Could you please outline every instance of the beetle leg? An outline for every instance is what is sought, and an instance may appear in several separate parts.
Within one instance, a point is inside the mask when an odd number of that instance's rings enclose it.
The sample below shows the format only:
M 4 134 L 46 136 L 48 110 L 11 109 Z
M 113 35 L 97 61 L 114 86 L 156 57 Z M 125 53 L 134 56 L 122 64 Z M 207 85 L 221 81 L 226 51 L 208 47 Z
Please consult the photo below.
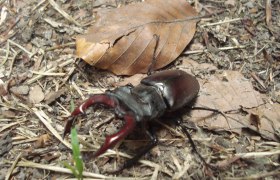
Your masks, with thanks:
M 191 137 L 190 133 L 187 131 L 187 127 L 183 125 L 182 126 L 182 122 L 181 118 L 176 118 L 175 122 L 176 122 L 177 125 L 179 125 L 179 128 L 180 126 L 183 132 L 187 137 L 191 145 L 193 152 L 195 152 L 196 155 L 197 153 L 198 158 L 202 161 L 205 166 L 211 168 L 211 169 L 215 169 L 215 167 L 211 164 L 207 163 L 206 161 L 198 151 L 194 142 Z
M 112 147 L 118 142 L 122 139 L 126 137 L 130 132 L 134 130 L 136 123 L 136 121 L 133 115 L 129 113 L 128 113 L 124 115 L 123 119 L 125 120 L 125 124 L 120 131 L 112 135 L 106 136 L 105 142 L 104 143 L 100 148 L 94 155 L 94 157 L 97 157 L 102 154 L 107 150 Z
M 214 115 L 219 114 L 220 114 L 228 121 L 226 114 L 228 112 L 223 112 L 217 109 L 210 108 L 206 107 L 189 107 L 193 110 L 199 110 L 212 111 Z
M 158 139 L 153 130 L 154 129 L 148 130 L 146 127 L 146 126 L 145 122 L 142 122 L 142 127 L 145 131 L 145 132 L 151 140 L 150 144 L 148 145 L 144 148 L 137 154 L 131 159 L 127 160 L 121 168 L 116 171 L 112 172 L 115 173 L 119 173 L 123 170 L 127 168 L 129 168 L 135 164 L 142 156 L 148 152 L 155 146 L 158 144 Z
M 87 108 L 92 105 L 97 104 L 102 104 L 108 106 L 112 108 L 118 108 L 118 101 L 114 98 L 105 94 L 98 94 L 91 96 L 91 97 L 75 109 L 71 114 L 66 123 L 63 135 L 63 139 L 68 133 L 70 133 L 71 128 L 76 118 L 76 116 L 82 113 L 84 113 Z

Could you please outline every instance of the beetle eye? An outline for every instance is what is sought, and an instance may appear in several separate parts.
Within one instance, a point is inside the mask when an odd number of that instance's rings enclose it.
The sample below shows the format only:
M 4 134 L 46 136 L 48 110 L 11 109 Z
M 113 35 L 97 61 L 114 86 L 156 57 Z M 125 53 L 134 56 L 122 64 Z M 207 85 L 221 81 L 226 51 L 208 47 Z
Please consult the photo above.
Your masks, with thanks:
M 159 92 L 164 92 L 165 87 L 163 83 L 158 83 L 156 84 L 157 88 L 161 91 Z

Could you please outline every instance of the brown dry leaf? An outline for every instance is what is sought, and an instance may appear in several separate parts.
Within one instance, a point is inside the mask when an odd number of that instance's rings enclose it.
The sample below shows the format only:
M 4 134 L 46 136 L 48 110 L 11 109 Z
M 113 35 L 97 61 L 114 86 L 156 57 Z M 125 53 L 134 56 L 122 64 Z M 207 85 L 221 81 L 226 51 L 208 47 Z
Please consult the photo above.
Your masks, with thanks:
M 255 126 L 258 130 L 259 130 L 261 123 L 260 116 L 258 114 L 252 113 L 251 113 L 249 117 L 249 119 L 251 123 L 251 125 Z
M 32 87 L 29 93 L 29 100 L 30 102 L 35 104 L 41 102 L 44 98 L 45 97 L 41 87 L 39 85 L 35 85 L 37 86 Z
M 40 136 L 37 140 L 37 141 L 34 142 L 34 148 L 42 148 L 48 145 L 48 144 L 50 140 L 50 135 L 46 134 L 44 134 Z
M 14 118 L 16 115 L 16 113 L 10 110 L 1 110 L 0 108 L 1 117 L 12 118 Z
M 51 104 L 53 102 L 59 97 L 64 94 L 65 94 L 65 93 L 67 89 L 65 88 L 63 88 L 59 90 L 55 92 L 56 91 L 52 91 L 48 93 L 47 93 L 44 99 L 46 103 L 47 104 Z
M 118 75 L 131 75 L 141 72 L 146 73 L 152 61 L 154 53 L 156 57 L 155 70 L 165 66 L 177 58 L 191 40 L 195 32 L 197 20 L 187 19 L 198 15 L 196 12 L 185 0 L 149 0 L 144 2 L 133 4 L 116 9 L 107 9 L 98 12 L 99 20 L 88 30 L 87 34 L 77 37 L 76 43 L 77 45 L 77 56 L 83 59 L 89 64 L 102 69 L 107 69 Z M 156 47 L 157 39 L 155 35 L 159 36 L 158 46 Z M 186 21 L 177 21 L 184 19 Z
M 241 133 L 241 129 L 248 128 L 259 133 L 267 138 L 276 139 L 274 135 L 275 129 L 280 128 L 280 113 L 273 109 L 277 109 L 277 104 L 271 105 L 264 102 L 262 98 L 260 93 L 254 90 L 249 80 L 245 79 L 241 73 L 233 71 L 225 71 L 227 75 L 219 74 L 212 75 L 207 82 L 201 83 L 201 90 L 200 95 L 197 102 L 197 106 L 204 106 L 217 109 L 224 112 L 227 111 L 232 111 L 231 115 L 230 113 L 225 115 L 229 118 L 226 119 L 222 116 L 213 116 L 211 119 L 211 113 L 206 111 L 193 111 L 193 120 L 199 124 L 211 129 L 220 130 L 226 130 Z M 247 109 L 256 109 L 264 115 L 260 117 L 260 123 L 259 128 L 251 124 L 250 115 L 246 116 L 242 115 L 241 111 L 238 110 L 242 107 L 243 112 Z M 268 105 L 271 110 L 267 112 Z
M 280 110 L 280 105 L 279 103 L 269 104 L 271 103 L 267 103 L 263 105 L 253 109 L 243 109 L 249 113 L 251 113 L 246 116 L 246 120 L 250 118 L 250 114 L 255 114 L 256 111 L 260 120 L 259 125 L 259 132 L 265 137 L 270 139 L 279 140 L 280 136 L 279 137 L 280 127 L 280 115 L 279 108 Z M 254 131 L 257 128 L 253 128 Z
M 209 76 L 207 80 L 206 79 L 200 81 L 201 90 L 195 106 L 202 107 L 214 108 L 226 113 L 227 119 L 220 115 L 213 115 L 212 112 L 204 110 L 196 110 L 192 111 L 190 120 L 201 126 L 209 129 L 218 131 L 221 130 L 231 131 L 240 134 L 242 130 L 249 129 L 258 133 L 264 137 L 270 139 L 277 140 L 277 132 L 280 128 L 280 111 L 279 113 L 280 105 L 277 103 L 271 104 L 264 101 L 268 98 L 254 90 L 250 80 L 246 79 L 240 72 L 232 71 L 223 71 L 222 74 L 216 71 L 216 73 Z M 189 66 L 199 71 L 207 71 L 207 69 L 200 69 L 204 67 L 188 60 Z M 257 121 L 259 122 L 252 123 L 252 114 L 258 117 Z
M 8 92 L 4 84 L 5 83 L 0 83 L 0 96 L 4 96 L 8 94 Z
M 138 85 L 142 79 L 146 77 L 148 75 L 142 74 L 135 74 L 135 75 L 128 77 L 124 78 L 124 80 L 120 82 L 116 83 L 115 84 L 116 88 L 118 86 L 124 86 L 128 84 L 130 84 L 134 86 Z

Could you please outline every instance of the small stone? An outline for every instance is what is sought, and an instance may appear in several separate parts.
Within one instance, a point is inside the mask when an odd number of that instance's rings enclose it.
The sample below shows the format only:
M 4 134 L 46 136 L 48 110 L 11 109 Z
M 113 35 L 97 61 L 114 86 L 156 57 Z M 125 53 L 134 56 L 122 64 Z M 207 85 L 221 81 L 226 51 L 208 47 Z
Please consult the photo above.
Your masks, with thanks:
M 10 88 L 10 90 L 13 94 L 26 95 L 28 94 L 30 89 L 29 86 L 23 85 L 21 86 L 14 86 Z
M 45 96 L 43 92 L 41 87 L 39 85 L 35 85 L 37 86 L 32 87 L 29 94 L 29 98 L 30 102 L 35 104 L 38 103 L 39 103 L 43 100 Z

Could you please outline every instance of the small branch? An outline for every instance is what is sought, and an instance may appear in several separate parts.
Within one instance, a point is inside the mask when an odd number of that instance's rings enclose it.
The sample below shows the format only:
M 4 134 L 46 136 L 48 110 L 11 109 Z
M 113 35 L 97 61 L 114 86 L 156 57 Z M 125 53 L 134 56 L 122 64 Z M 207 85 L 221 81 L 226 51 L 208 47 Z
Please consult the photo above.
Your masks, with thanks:
M 32 57 L 34 54 L 30 52 L 22 46 L 18 44 L 12 40 L 11 41 L 9 38 L 8 43 L 10 43 L 16 46 L 22 50 L 30 56 L 28 57 Z
M 280 154 L 280 150 L 278 150 L 274 151 L 260 152 L 241 153 L 235 155 L 238 156 L 242 158 L 258 157 L 269 156 L 273 155 L 277 155 Z
M 54 0 L 49 0 L 49 2 L 53 7 L 56 11 L 57 11 L 65 18 L 69 21 L 73 23 L 78 26 L 81 26 L 81 24 L 79 23 L 67 13 L 62 9 L 61 8 Z
M 63 76 L 67 73 L 55 73 L 49 72 L 51 73 L 43 72 L 31 71 L 33 70 L 29 71 L 34 74 L 45 76 Z
M 17 164 L 21 157 L 22 153 L 21 151 L 18 155 L 9 169 L 5 177 L 5 180 L 9 180 L 12 173 Z
M 19 53 L 20 52 L 16 52 L 16 55 L 15 53 L 12 59 L 11 66 L 10 64 L 10 69 L 7 76 L 10 77 L 12 72 L 13 66 L 16 58 Z
M 242 49 L 248 47 L 245 45 L 239 45 L 241 46 L 236 46 L 228 47 L 216 48 L 220 51 L 223 51 L 237 49 Z M 187 51 L 186 51 L 181 54 L 187 55 L 192 54 L 203 53 L 208 52 L 208 49 L 203 49 L 201 50 Z
M 11 123 L 9 123 L 1 127 L 3 128 L 0 129 L 0 133 L 7 129 L 11 127 L 19 124 L 28 120 L 22 120 L 24 121 L 19 121 Z
M 163 168 L 159 165 L 151 161 L 145 160 L 139 160 L 138 162 L 142 164 L 156 169 L 158 168 L 158 171 L 160 171 L 170 176 L 171 177 L 172 177 L 172 173 Z M 117 152 L 113 150 L 109 149 L 106 152 L 100 156 L 100 157 L 113 156 L 111 155 L 118 156 L 119 156 L 131 159 L 132 157 L 133 159 L 133 157 L 125 153 L 121 152 Z M 91 149 L 81 149 L 81 151 L 85 152 L 85 151 L 89 152 L 87 151 L 94 151 L 98 148 L 97 147 L 91 144 L 87 143 L 86 142 L 86 146 L 87 146 Z M 81 139 L 80 140 L 81 142 Z
M 48 165 L 35 163 L 34 162 L 26 161 L 22 161 L 18 163 L 17 166 L 24 167 L 38 168 L 41 169 L 48 170 L 56 172 L 64 173 L 68 174 L 72 174 L 72 171 L 69 169 L 61 167 Z M 109 177 L 99 174 L 88 172 L 83 172 L 83 176 L 88 177 L 101 179 L 105 179 Z
M 222 24 L 234 22 L 242 20 L 242 18 L 235 18 L 237 19 L 233 19 L 225 20 L 220 22 L 210 23 L 203 25 L 200 26 L 202 27 L 209 26 L 213 26 Z
M 35 109 L 37 108 L 32 108 L 32 110 L 35 114 L 40 120 L 47 128 L 57 139 L 67 147 L 70 149 L 72 149 L 71 146 L 71 144 L 64 140 L 60 134 L 55 130 L 49 122 L 51 122 L 51 119 L 41 110 Z
M 58 49 L 61 49 L 67 47 L 75 47 L 76 42 L 69 42 L 71 43 L 67 43 L 60 45 L 55 46 L 48 48 L 46 48 L 45 51 L 50 51 Z
M 74 60 L 72 59 L 70 59 L 61 64 L 55 67 L 49 69 L 49 70 L 42 72 L 36 76 L 31 79 L 30 78 L 27 82 L 27 84 L 31 84 L 45 76 L 45 74 L 50 74 L 54 72 L 56 70 L 57 70 L 58 67 L 62 68 L 63 67 L 74 62 Z
M 7 46 L 7 48 L 5 57 L 2 63 L 0 64 L 3 65 L 4 65 L 8 59 L 10 52 L 10 46 L 8 41 Z
M 33 78 L 28 80 L 27 83 L 27 84 L 31 84 L 40 79 L 45 76 L 42 74 L 38 74 L 37 76 L 33 77 Z M 54 67 L 44 72 L 45 73 L 51 73 L 57 69 L 58 68 Z
M 85 100 L 86 98 L 82 91 L 81 90 L 74 81 L 71 81 L 71 86 L 77 91 L 80 96 L 81 96 L 82 100 Z
M 41 0 L 41 2 L 37 2 L 39 3 L 32 9 L 32 12 L 36 10 L 38 8 L 43 4 L 44 4 L 46 0 Z
M 243 177 L 226 177 L 223 179 L 228 180 L 241 180 L 256 179 L 265 179 L 265 177 L 273 176 L 278 177 L 276 176 L 280 174 L 280 170 L 279 168 L 275 170 L 270 172 L 264 172 L 257 174 L 249 176 Z M 274 178 L 270 178 L 268 179 L 272 179 Z

